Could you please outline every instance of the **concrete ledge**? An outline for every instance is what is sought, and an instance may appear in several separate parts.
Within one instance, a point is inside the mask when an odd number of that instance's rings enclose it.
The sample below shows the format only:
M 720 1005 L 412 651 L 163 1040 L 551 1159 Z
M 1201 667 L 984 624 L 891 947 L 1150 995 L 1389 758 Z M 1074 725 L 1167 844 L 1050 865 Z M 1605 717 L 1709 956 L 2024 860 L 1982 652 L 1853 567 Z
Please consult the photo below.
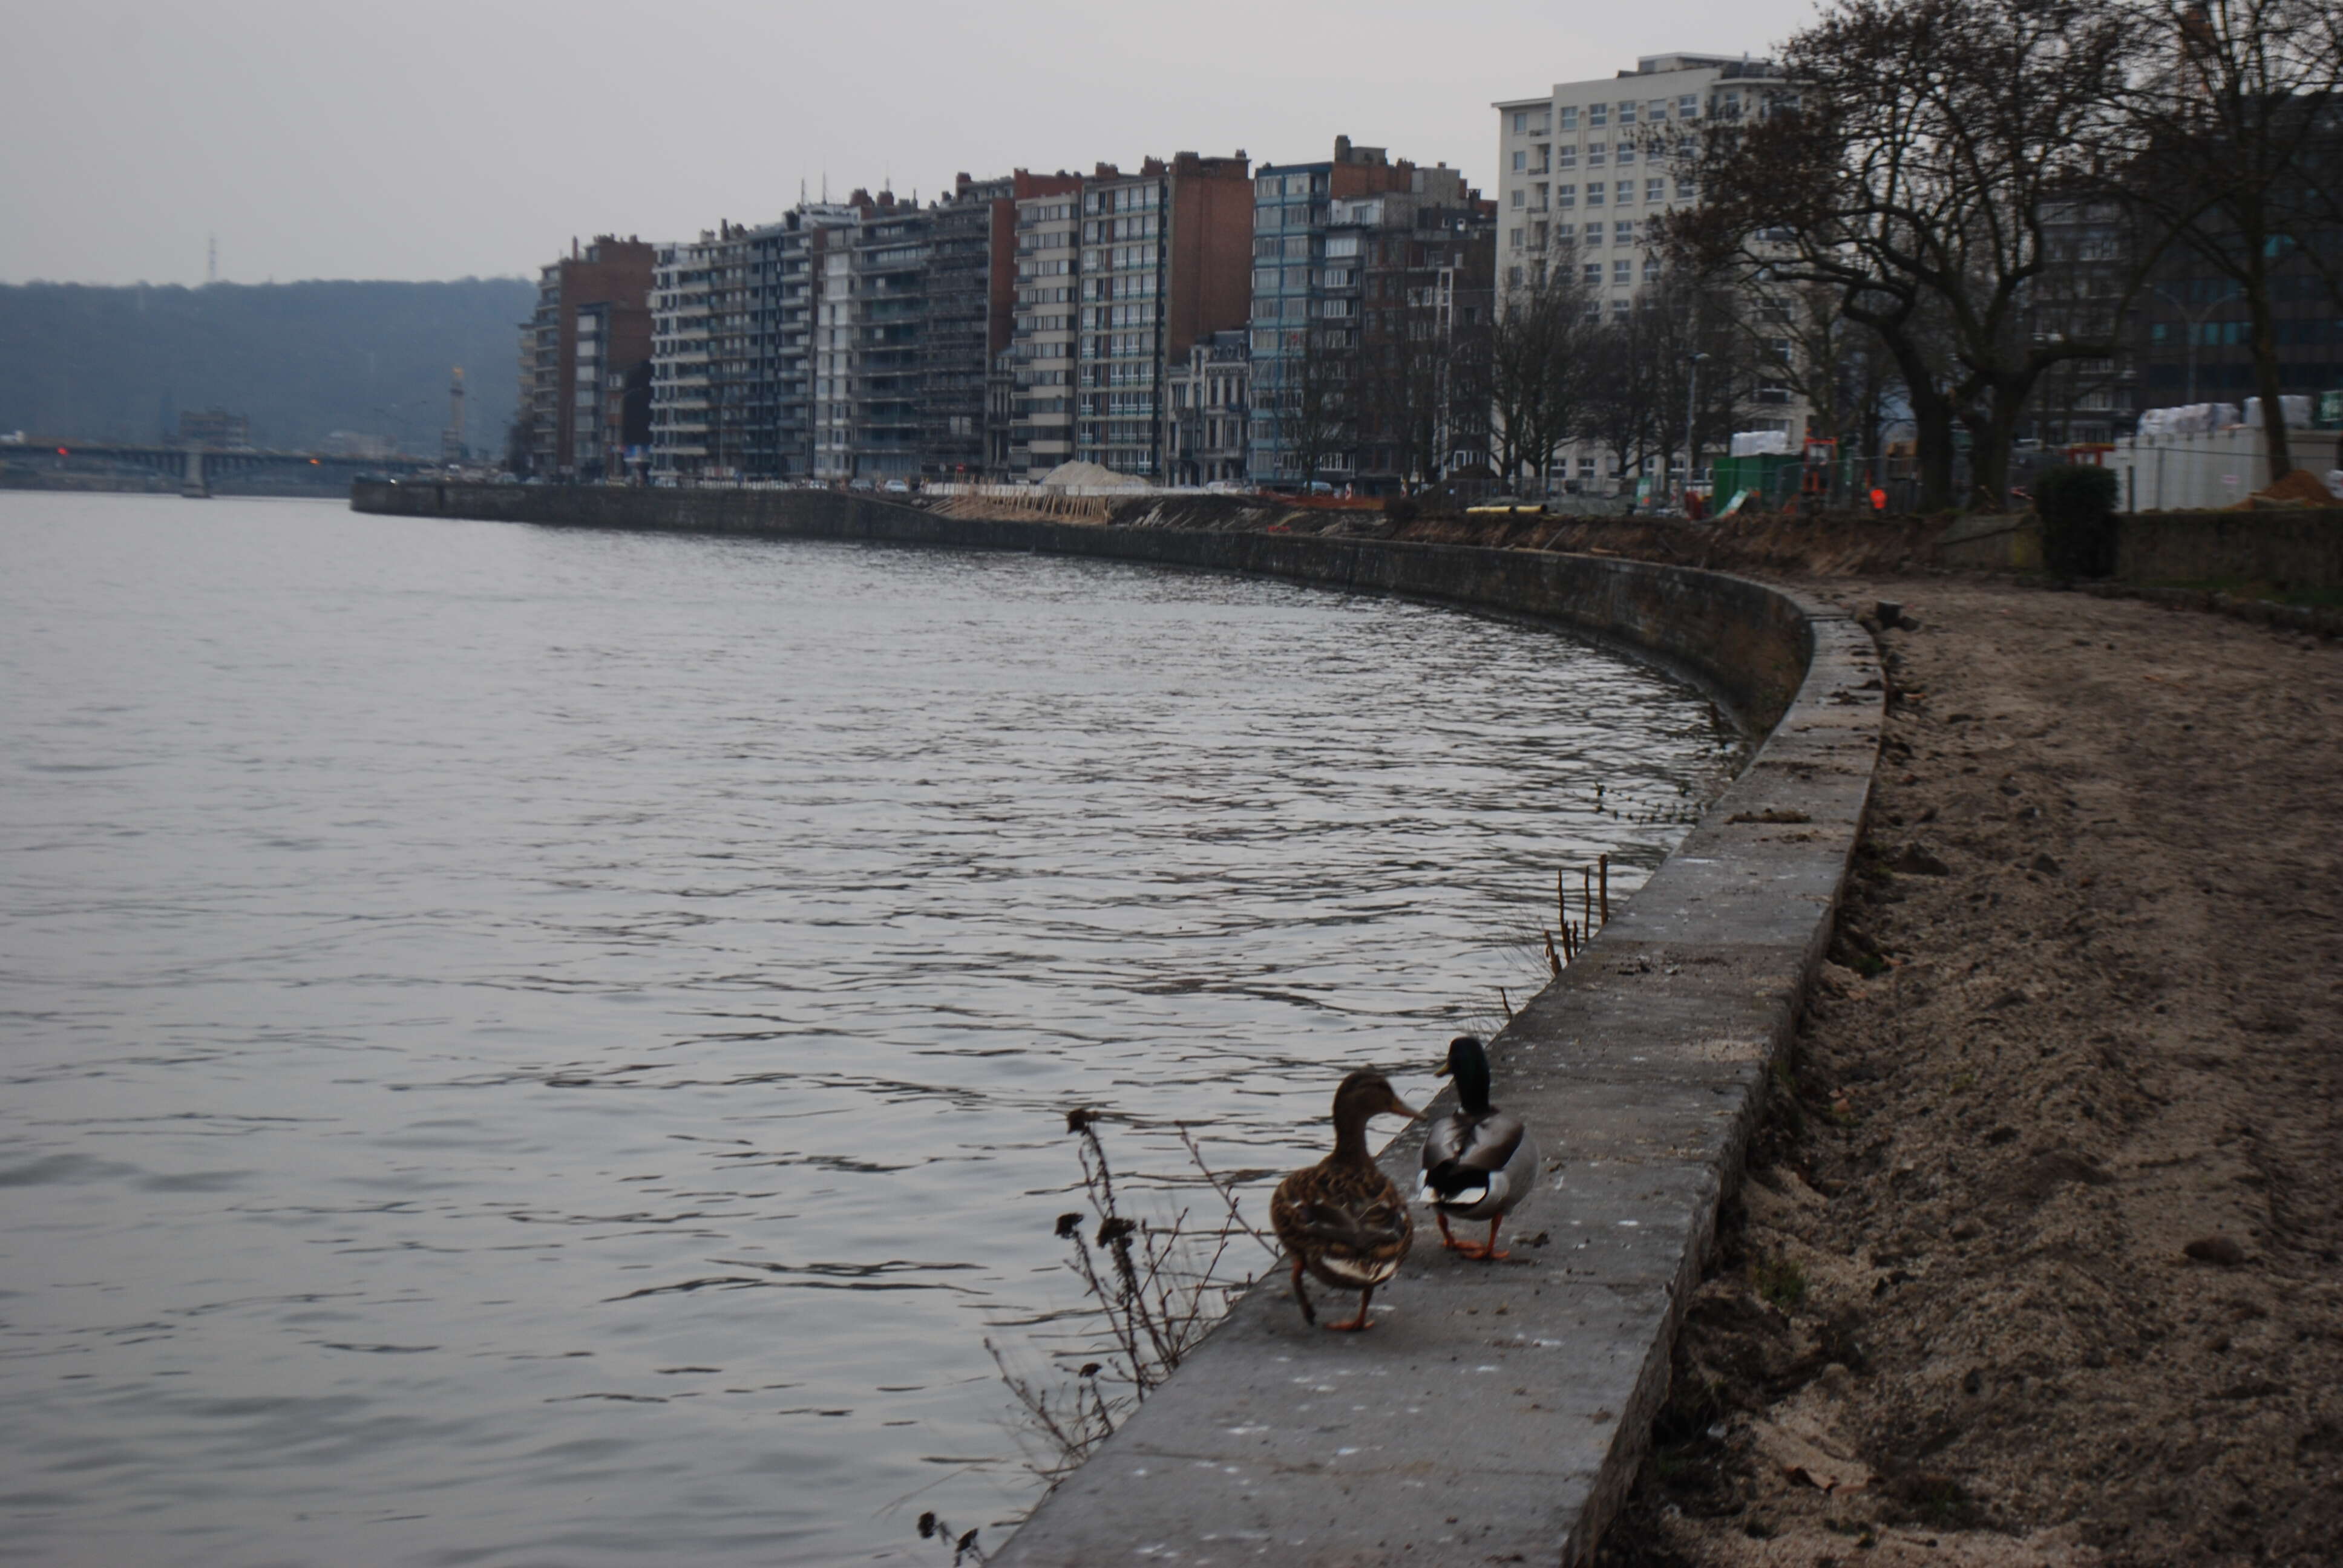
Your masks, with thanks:
M 1746 579 L 1612 558 L 1450 547 L 941 518 L 910 508 L 819 492 L 597 492 L 506 487 L 361 487 L 359 510 L 618 527 L 692 528 L 1049 551 L 1250 572 L 1465 603 L 1551 619 L 1671 664 L 1705 681 L 1765 740 L 1750 765 L 1610 927 L 1493 1041 L 1497 1101 L 1530 1120 L 1559 1168 L 1514 1217 L 1513 1261 L 1469 1265 L 1423 1243 L 1377 1303 L 1392 1307 L 1371 1334 L 1341 1337 L 1305 1328 L 1276 1278 L 1263 1282 L 1092 1460 L 1049 1497 L 991 1561 L 1007 1568 L 1093 1568 L 1124 1562 L 1322 1565 L 1586 1562 L 1633 1481 L 1666 1387 L 1673 1339 L 1810 976 L 1821 958 L 1868 799 L 1885 700 L 1875 647 L 1847 617 Z M 1404 1180 L 1416 1165 L 1420 1127 L 1396 1140 L 1384 1161 Z

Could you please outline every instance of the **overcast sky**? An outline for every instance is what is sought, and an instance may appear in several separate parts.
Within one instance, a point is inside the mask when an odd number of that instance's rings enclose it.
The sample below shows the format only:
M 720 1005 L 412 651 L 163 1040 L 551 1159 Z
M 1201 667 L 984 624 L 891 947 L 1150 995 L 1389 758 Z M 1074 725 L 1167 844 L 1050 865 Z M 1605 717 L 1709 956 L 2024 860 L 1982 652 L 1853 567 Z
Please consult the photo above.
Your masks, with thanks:
M 505 0 L 75 0 L 13 6 L 0 61 L 0 281 L 201 282 L 208 236 L 216 235 L 223 279 L 434 278 L 522 273 L 595 231 L 685 238 L 721 218 L 765 222 L 827 177 L 836 196 L 860 185 L 931 196 L 958 172 L 1073 168 L 1185 149 L 1285 162 L 1325 157 L 1337 133 L 1427 165 L 1444 160 L 1490 186 L 1497 158 L 1494 101 L 1632 66 L 1637 55 L 1676 50 L 1765 53 L 1810 14 L 1808 0 L 1656 0 L 1568 7 L 1499 0 L 1182 0 L 1144 5 L 1108 0 L 678 0 L 517 5 Z

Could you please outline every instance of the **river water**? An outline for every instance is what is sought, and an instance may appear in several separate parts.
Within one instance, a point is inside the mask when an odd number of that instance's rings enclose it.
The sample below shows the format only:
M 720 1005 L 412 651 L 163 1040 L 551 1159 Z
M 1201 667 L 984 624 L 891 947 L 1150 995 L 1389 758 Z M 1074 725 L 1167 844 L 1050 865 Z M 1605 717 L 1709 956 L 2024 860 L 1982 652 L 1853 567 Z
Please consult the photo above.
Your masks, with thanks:
M 1081 1296 L 1051 1223 L 1077 1196 L 1068 1106 L 1105 1107 L 1116 1162 L 1167 1189 L 1185 1173 L 1182 1121 L 1222 1169 L 1269 1174 L 1318 1155 L 1332 1084 L 1353 1065 L 1383 1065 L 1410 1099 L 1428 1092 L 1445 1038 L 1541 983 L 1524 930 L 1550 922 L 1554 869 L 1613 854 L 1614 894 L 1639 883 L 1731 760 L 1705 699 L 1664 676 L 1542 629 L 1394 600 L 1089 561 L 363 518 L 328 503 L 0 494 L 0 1561 L 65 1564 L 580 1564 L 943 1562 L 912 1528 L 928 1508 L 996 1545 L 1035 1490 L 986 1340 L 1033 1370 Z

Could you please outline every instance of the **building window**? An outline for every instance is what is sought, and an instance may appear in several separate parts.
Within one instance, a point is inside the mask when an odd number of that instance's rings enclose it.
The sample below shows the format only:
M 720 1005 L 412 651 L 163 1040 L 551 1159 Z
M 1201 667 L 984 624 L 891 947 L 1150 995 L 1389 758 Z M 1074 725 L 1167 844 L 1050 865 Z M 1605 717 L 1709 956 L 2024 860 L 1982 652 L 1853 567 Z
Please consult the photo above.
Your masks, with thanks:
M 1520 266 L 1513 266 L 1508 268 L 1508 282 L 1510 286 L 1519 287 L 1523 282 L 1523 268 Z
M 1587 109 L 1587 124 L 1590 128 L 1605 126 L 1608 122 L 1609 104 L 1599 103 L 1589 106 Z
M 1662 177 L 1647 177 L 1644 183 L 1644 200 L 1648 203 L 1658 203 L 1664 200 L 1665 179 Z
M 1699 117 L 1699 97 L 1695 93 L 1679 95 L 1676 101 L 1676 116 L 1679 120 L 1694 120 Z
M 1647 256 L 1644 260 L 1642 271 L 1643 280 L 1648 283 L 1657 281 L 1661 275 L 1661 263 L 1657 256 Z
M 1679 178 L 1675 186 L 1675 196 L 1678 200 L 1686 201 L 1695 199 L 1697 192 L 1696 181 Z
M 1578 154 L 1576 145 L 1565 145 L 1559 149 L 1556 159 L 1556 166 L 1561 169 L 1573 169 L 1577 166 Z
M 1564 184 L 1555 186 L 1555 198 L 1557 206 L 1566 208 L 1575 206 L 1577 188 L 1574 184 Z
M 1604 268 L 1600 262 L 1586 264 L 1584 269 L 1584 281 L 1590 286 L 1601 286 L 1603 280 Z
M 1656 124 L 1665 122 L 1668 117 L 1668 105 L 1665 99 L 1651 100 L 1646 108 L 1646 120 Z
M 1517 187 L 1511 192 L 1510 206 L 1517 210 L 1524 206 L 1526 194 L 1523 189 Z
M 1523 247 L 1523 229 L 1518 226 L 1509 229 L 1509 249 L 1519 250 Z
M 1612 315 L 1615 320 L 1624 320 L 1629 315 L 1632 307 L 1630 300 L 1615 297 L 1612 303 Z
M 1634 219 L 1618 219 L 1614 224 L 1614 243 L 1624 245 L 1633 243 L 1634 236 Z
M 1527 155 L 1525 150 L 1515 150 L 1512 156 L 1512 169 L 1515 172 L 1523 172 L 1526 169 Z
M 1633 203 L 1635 196 L 1635 182 L 1630 179 L 1617 181 L 1614 197 L 1619 204 Z
M 1636 120 L 1637 106 L 1634 101 L 1624 101 L 1618 104 L 1617 122 L 1622 128 L 1634 124 Z
M 1528 118 L 1527 111 L 1515 111 L 1512 117 L 1512 133 L 1518 135 L 1526 134 Z
M 1607 143 L 1590 141 L 1586 146 L 1586 165 L 1590 169 L 1604 166 L 1606 161 Z
M 1600 182 L 1591 182 L 1586 188 L 1586 204 L 1591 206 L 1604 204 L 1605 197 L 1604 186 Z
M 1633 282 L 1634 261 L 1630 258 L 1621 258 L 1613 263 L 1613 281 L 1614 285 L 1625 285 Z

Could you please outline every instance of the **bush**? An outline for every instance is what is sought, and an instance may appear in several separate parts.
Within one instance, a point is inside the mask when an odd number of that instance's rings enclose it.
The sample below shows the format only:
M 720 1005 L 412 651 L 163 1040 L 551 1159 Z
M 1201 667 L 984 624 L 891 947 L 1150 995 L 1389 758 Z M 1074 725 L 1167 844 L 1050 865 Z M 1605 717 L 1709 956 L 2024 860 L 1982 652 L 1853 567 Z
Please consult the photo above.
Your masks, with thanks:
M 2111 576 L 2115 567 L 2117 477 L 2113 471 L 2095 466 L 2071 465 L 2048 468 L 2036 475 L 2034 498 L 2042 526 L 2045 563 L 2051 573 L 2063 579 Z

